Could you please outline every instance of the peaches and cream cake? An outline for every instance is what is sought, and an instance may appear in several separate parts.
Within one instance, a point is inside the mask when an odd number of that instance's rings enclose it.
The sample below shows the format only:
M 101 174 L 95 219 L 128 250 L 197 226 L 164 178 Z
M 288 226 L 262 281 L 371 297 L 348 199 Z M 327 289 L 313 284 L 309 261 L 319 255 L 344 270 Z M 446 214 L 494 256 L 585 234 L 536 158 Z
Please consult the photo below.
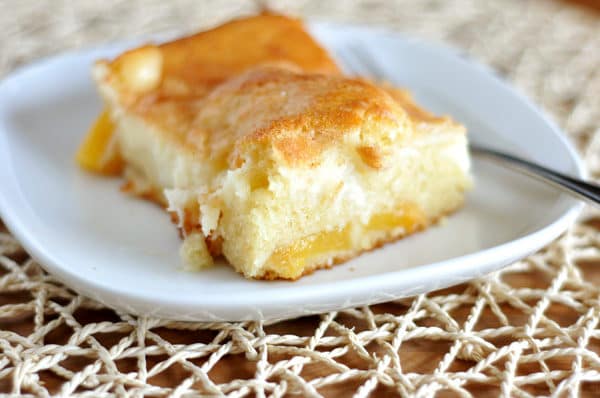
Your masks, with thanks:
M 344 76 L 326 51 L 310 37 L 299 21 L 283 16 L 264 14 L 227 23 L 211 30 L 160 45 L 147 45 L 124 53 L 115 59 L 97 61 L 92 73 L 106 106 L 76 155 L 81 166 L 94 172 L 124 175 L 126 190 L 161 203 L 169 211 L 183 238 L 181 253 L 186 263 L 195 268 L 207 266 L 219 255 L 246 277 L 262 279 L 296 279 L 319 268 L 327 267 L 424 228 L 459 207 L 471 182 L 465 128 L 447 117 L 437 117 L 417 106 L 407 92 L 363 79 Z

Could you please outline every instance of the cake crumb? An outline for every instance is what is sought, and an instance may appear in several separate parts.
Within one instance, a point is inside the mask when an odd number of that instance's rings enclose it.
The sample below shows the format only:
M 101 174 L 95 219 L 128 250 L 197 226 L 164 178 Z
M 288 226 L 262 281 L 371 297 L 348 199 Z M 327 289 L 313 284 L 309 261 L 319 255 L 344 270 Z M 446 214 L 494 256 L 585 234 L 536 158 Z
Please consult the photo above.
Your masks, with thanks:
M 203 234 L 196 232 L 186 237 L 181 247 L 180 252 L 185 264 L 184 269 L 188 271 L 195 271 L 208 268 L 214 265 L 213 259 L 206 245 L 205 239 Z

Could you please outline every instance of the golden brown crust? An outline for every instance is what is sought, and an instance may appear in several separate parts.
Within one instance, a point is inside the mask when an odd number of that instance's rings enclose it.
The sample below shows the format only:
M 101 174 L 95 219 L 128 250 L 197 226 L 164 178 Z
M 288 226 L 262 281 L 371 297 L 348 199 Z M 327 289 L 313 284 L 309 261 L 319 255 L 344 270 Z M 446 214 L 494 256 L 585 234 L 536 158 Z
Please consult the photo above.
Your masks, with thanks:
M 192 145 L 201 152 L 209 153 L 216 158 L 228 156 L 229 168 L 234 168 L 249 151 L 260 148 L 264 154 L 274 150 L 281 161 L 294 166 L 315 164 L 323 151 L 335 145 L 341 145 L 344 136 L 353 133 L 368 136 L 371 141 L 381 143 L 387 139 L 390 132 L 408 137 L 413 132 L 403 109 L 382 89 L 366 81 L 339 76 L 299 73 L 293 70 L 274 67 L 261 67 L 249 71 L 219 86 L 205 99 L 192 127 L 186 137 L 187 149 Z
M 368 145 L 358 145 L 356 149 L 365 163 L 376 170 L 383 165 L 383 150 L 380 146 L 390 144 L 390 134 L 395 134 L 394 142 L 401 142 L 416 133 L 422 134 L 441 126 L 448 132 L 465 132 L 449 118 L 433 116 L 420 108 L 401 90 L 383 89 L 365 80 L 329 75 L 301 73 L 293 68 L 262 67 L 252 69 L 222 84 L 201 100 L 177 100 L 138 104 L 136 111 L 149 124 L 159 125 L 165 137 L 179 146 L 182 151 L 190 151 L 205 161 L 213 162 L 215 169 L 236 169 L 252 151 L 259 150 L 264 154 L 274 152 L 280 161 L 292 166 L 310 166 L 318 163 L 320 155 L 327 149 L 335 145 L 340 145 L 346 135 L 357 132 Z
M 385 136 L 389 130 L 400 132 L 400 136 L 409 137 L 412 133 L 454 123 L 448 118 L 434 116 L 416 105 L 407 92 L 388 86 L 380 87 L 364 79 L 353 79 L 341 76 L 337 67 L 326 51 L 311 38 L 298 20 L 278 15 L 263 14 L 229 22 L 214 29 L 157 46 L 145 46 L 125 53 L 111 62 L 100 62 L 99 83 L 115 93 L 121 107 L 162 131 L 166 139 L 178 144 L 182 151 L 192 151 L 201 161 L 214 163 L 215 170 L 238 168 L 250 152 L 258 150 L 268 153 L 275 152 L 279 160 L 293 166 L 318 164 L 320 154 L 352 131 L 360 130 L 360 134 L 369 136 L 363 149 L 357 148 L 362 159 L 371 167 L 377 169 L 382 166 L 382 150 L 376 146 L 389 139 Z M 156 82 L 155 68 L 160 68 L 161 80 Z M 453 130 L 462 131 L 453 124 Z
M 312 39 L 300 20 L 280 15 L 265 13 L 259 15 L 233 20 L 211 29 L 159 45 L 147 45 L 128 51 L 111 61 L 98 62 L 108 69 L 108 75 L 104 79 L 118 91 L 121 103 L 134 108 L 141 104 L 140 110 L 153 104 L 180 99 L 188 100 L 201 98 L 217 85 L 230 78 L 258 65 L 291 64 L 306 72 L 315 73 L 337 74 L 341 72 L 335 62 L 321 46 Z M 135 72 L 142 69 L 144 77 L 151 76 L 160 78 L 150 80 L 153 84 L 133 85 L 131 80 L 137 80 Z M 146 83 L 149 79 L 141 79 Z
M 339 73 L 338 67 L 325 50 L 312 39 L 298 19 L 267 13 L 256 16 L 233 20 L 215 28 L 164 44 L 160 46 L 165 61 L 164 68 L 165 75 L 185 81 L 194 87 L 205 86 L 213 86 L 254 66 L 269 63 L 287 62 L 297 65 L 307 72 L 320 73 Z

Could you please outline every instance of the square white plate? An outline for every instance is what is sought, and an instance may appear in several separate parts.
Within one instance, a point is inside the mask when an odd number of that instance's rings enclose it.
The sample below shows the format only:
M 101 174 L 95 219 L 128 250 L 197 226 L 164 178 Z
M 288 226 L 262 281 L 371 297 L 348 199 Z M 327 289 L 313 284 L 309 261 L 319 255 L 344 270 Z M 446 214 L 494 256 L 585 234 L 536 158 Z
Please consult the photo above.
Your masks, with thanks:
M 120 180 L 93 176 L 81 171 L 73 161 L 75 151 L 101 106 L 90 76 L 90 64 L 97 58 L 111 56 L 133 44 L 129 43 L 59 56 L 19 70 L 0 83 L 0 213 L 5 223 L 35 259 L 49 271 L 76 290 L 106 304 L 133 313 L 185 320 L 218 320 L 279 319 L 385 301 L 429 291 L 467 280 L 499 268 L 541 247 L 562 233 L 578 214 L 581 206 L 574 200 L 540 183 L 484 163 L 474 161 L 476 184 L 463 209 L 440 225 L 327 270 L 319 271 L 296 282 L 270 282 L 246 280 L 226 265 L 197 273 L 184 272 L 178 254 L 179 238 L 165 211 L 152 204 L 123 195 L 119 190 Z M 385 30 L 343 25 L 311 24 L 311 29 L 319 40 L 333 51 L 347 45 L 362 46 L 383 66 L 393 83 L 412 89 L 418 102 L 439 113 L 447 113 L 468 126 L 470 135 L 492 146 L 511 151 L 565 173 L 581 177 L 584 171 L 577 155 L 558 129 L 534 106 L 483 67 L 446 48 L 429 45 Z

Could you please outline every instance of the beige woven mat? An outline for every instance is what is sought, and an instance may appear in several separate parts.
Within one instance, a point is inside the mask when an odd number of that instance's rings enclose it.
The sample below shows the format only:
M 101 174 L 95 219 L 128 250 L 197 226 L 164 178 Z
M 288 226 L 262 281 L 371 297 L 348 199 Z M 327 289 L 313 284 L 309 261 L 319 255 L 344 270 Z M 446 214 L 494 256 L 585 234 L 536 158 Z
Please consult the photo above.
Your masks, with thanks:
M 439 394 L 529 397 L 536 395 L 600 395 L 600 221 L 576 224 L 565 236 L 542 251 L 498 273 L 454 288 L 394 303 L 354 309 L 272 325 L 257 323 L 185 323 L 141 318 L 114 312 L 75 294 L 41 270 L 6 231 L 0 230 L 0 390 L 17 394 L 77 396 L 178 396 L 214 395 L 274 397 L 295 393 L 305 396 L 388 396 L 393 394 L 427 396 Z M 313 17 L 384 25 L 432 40 L 453 43 L 497 69 L 549 111 L 576 143 L 594 178 L 600 179 L 600 14 L 550 0 L 306 1 L 270 2 L 271 8 Z M 255 11 L 255 3 L 238 1 L 51 1 L 0 1 L 0 76 L 31 60 L 67 49 L 164 30 L 191 30 L 211 25 L 238 14 Z

